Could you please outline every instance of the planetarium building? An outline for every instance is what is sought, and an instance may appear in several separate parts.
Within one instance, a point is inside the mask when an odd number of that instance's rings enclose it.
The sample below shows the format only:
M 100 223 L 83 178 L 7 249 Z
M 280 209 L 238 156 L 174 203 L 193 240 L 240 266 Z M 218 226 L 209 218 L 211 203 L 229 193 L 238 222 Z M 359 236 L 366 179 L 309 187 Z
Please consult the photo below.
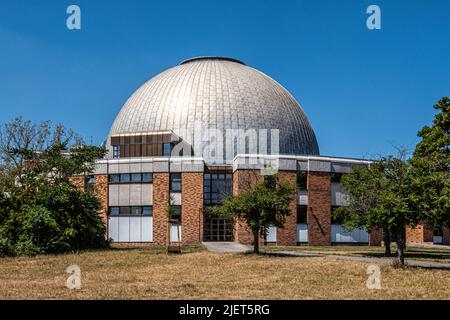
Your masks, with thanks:
M 101 216 L 107 226 L 108 237 L 114 245 L 163 245 L 176 242 L 191 244 L 207 241 L 235 241 L 249 245 L 253 239 L 244 221 L 233 222 L 213 215 L 208 208 L 221 204 L 222 199 L 228 195 L 236 194 L 268 176 L 278 172 L 277 179 L 286 180 L 297 186 L 289 215 L 283 228 L 271 227 L 262 241 L 277 245 L 327 245 L 343 243 L 359 243 L 380 244 L 381 232 L 370 232 L 362 229 L 344 230 L 339 222 L 332 219 L 332 212 L 336 207 L 346 205 L 346 198 L 339 181 L 343 173 L 350 172 L 354 166 L 368 166 L 371 161 L 321 156 L 314 131 L 303 109 L 291 94 L 272 78 L 236 59 L 220 57 L 197 57 L 186 60 L 148 80 L 128 98 L 113 123 L 106 141 L 108 155 L 98 162 L 93 176 L 77 177 L 79 186 L 93 189 L 101 198 L 103 205 Z M 428 242 L 427 233 L 415 230 L 412 241 Z M 167 212 L 170 204 L 173 213 L 170 221 Z

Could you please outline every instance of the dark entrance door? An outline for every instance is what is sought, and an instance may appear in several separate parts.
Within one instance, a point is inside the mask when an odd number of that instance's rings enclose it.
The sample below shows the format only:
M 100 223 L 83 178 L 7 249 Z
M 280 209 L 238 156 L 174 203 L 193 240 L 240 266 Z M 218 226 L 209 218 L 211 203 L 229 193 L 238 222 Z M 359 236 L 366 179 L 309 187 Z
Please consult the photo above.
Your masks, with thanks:
M 221 219 L 214 215 L 206 214 L 204 218 L 204 241 L 233 241 L 233 224 L 232 220 Z

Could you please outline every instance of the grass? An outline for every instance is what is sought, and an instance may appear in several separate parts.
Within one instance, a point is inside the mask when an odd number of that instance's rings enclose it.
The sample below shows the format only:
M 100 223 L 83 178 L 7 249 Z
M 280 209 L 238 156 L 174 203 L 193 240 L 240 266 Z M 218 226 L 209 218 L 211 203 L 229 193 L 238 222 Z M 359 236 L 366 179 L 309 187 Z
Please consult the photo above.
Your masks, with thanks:
M 334 255 L 360 256 L 369 257 L 384 257 L 384 247 L 378 246 L 342 246 L 328 246 L 320 247 L 298 246 L 293 247 L 273 246 L 268 246 L 264 247 L 264 250 L 269 251 L 291 251 L 313 253 L 318 253 Z M 407 246 L 405 253 L 405 259 L 410 259 L 426 261 L 433 261 L 450 263 L 450 247 L 447 249 L 416 246 Z M 391 251 L 394 257 L 396 253 L 396 246 L 391 244 Z
M 0 258 L 0 299 L 450 299 L 450 272 L 442 270 L 408 269 L 396 269 L 387 265 L 381 266 L 382 286 L 381 290 L 369 290 L 366 286 L 368 263 L 330 260 L 322 258 L 311 258 L 258 256 L 251 254 L 215 254 L 204 251 L 199 248 L 190 249 L 191 253 L 166 255 L 158 249 L 120 249 L 85 252 L 74 254 L 11 258 Z M 80 265 L 82 286 L 81 290 L 70 290 L 65 287 L 67 276 L 65 269 L 72 264 Z

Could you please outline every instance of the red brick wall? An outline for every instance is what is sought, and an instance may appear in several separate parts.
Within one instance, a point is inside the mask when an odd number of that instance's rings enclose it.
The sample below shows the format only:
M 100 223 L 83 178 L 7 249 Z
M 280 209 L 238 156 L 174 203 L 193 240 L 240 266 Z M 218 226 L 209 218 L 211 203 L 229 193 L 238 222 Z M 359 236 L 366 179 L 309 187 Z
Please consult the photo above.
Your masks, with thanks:
M 99 212 L 100 217 L 105 224 L 107 224 L 108 206 L 108 175 L 95 175 L 94 193 L 95 193 L 97 197 L 101 200 L 101 208 Z
M 263 179 L 258 170 L 236 170 L 233 175 L 233 195 L 236 195 L 252 186 L 259 182 Z M 236 223 L 234 229 L 234 240 L 240 243 L 249 245 L 253 243 L 253 237 L 252 233 L 249 229 L 245 221 L 240 218 Z M 264 240 L 261 236 L 260 243 L 263 243 Z
M 381 245 L 383 241 L 383 233 L 382 229 L 374 229 L 369 232 L 369 246 L 381 246 Z
M 85 189 L 85 176 L 73 176 L 69 178 L 70 183 L 78 189 L 84 191 Z
M 182 177 L 182 230 L 181 234 L 182 242 L 186 244 L 198 243 L 202 241 L 203 235 L 203 173 L 199 173 L 183 172 Z
M 280 171 L 278 177 L 279 181 L 285 181 L 291 184 L 295 187 L 293 198 L 290 204 L 290 215 L 286 217 L 284 228 L 277 228 L 277 245 L 288 246 L 295 246 L 297 243 L 297 193 L 296 189 L 297 179 L 297 175 L 295 171 Z
M 165 246 L 167 245 L 168 233 L 168 219 L 167 210 L 169 198 L 169 173 L 154 173 L 153 176 L 153 243 L 158 245 Z
M 331 244 L 331 178 L 330 173 L 308 171 L 308 211 L 307 215 L 308 231 L 308 244 L 314 246 L 323 246 Z
M 408 226 L 406 228 L 406 242 L 409 243 L 423 243 L 424 241 L 424 230 L 423 225 L 418 225 L 414 228 L 412 228 Z

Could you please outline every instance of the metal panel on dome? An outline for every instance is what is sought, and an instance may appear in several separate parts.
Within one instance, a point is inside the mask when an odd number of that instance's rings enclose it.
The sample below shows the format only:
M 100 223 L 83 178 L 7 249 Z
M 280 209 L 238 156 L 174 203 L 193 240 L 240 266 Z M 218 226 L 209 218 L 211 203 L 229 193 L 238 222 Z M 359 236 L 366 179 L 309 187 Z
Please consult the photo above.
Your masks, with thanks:
M 171 131 L 188 141 L 188 131 L 201 128 L 219 130 L 226 139 L 225 131 L 232 129 L 248 130 L 253 129 L 260 133 L 262 129 L 279 130 L 279 153 L 291 155 L 319 155 L 319 149 L 314 132 L 303 110 L 290 93 L 278 83 L 263 73 L 244 64 L 236 59 L 219 57 L 196 57 L 188 60 L 155 76 L 140 87 L 127 100 L 115 120 L 109 133 L 108 146 L 112 146 L 111 142 L 123 144 L 131 143 L 131 135 L 141 133 Z M 235 154 L 222 152 L 218 158 L 211 159 L 201 153 L 194 156 L 203 156 L 206 162 L 230 162 Z M 130 156 L 138 152 L 131 148 L 121 152 L 122 157 Z M 220 151 L 218 141 L 209 144 Z M 223 141 L 228 146 L 234 145 Z

